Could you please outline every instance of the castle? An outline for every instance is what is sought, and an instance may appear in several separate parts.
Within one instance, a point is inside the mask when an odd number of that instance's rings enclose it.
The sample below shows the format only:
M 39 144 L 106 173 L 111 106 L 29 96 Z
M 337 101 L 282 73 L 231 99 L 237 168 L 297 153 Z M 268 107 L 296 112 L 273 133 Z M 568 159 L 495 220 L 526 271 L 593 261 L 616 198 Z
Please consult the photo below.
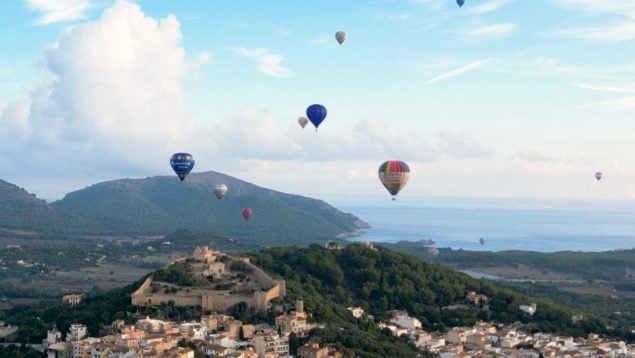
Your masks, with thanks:
M 218 283 L 214 289 L 210 284 L 206 287 L 183 287 L 170 283 L 155 281 L 153 276 L 148 277 L 138 289 L 131 294 L 132 304 L 139 306 L 156 306 L 171 301 L 180 306 L 198 305 L 204 309 L 217 310 L 225 310 L 237 303 L 243 302 L 258 310 L 266 310 L 271 300 L 285 295 L 285 280 L 274 280 L 258 267 L 250 263 L 249 258 L 232 258 L 222 252 L 211 250 L 207 247 L 196 247 L 191 258 L 179 259 L 172 263 L 186 263 L 189 267 L 198 272 L 200 277 L 206 277 L 211 280 L 221 280 L 228 288 L 220 288 Z M 240 262 L 240 272 L 232 271 L 233 263 Z M 238 280 L 234 277 L 242 275 L 242 279 Z

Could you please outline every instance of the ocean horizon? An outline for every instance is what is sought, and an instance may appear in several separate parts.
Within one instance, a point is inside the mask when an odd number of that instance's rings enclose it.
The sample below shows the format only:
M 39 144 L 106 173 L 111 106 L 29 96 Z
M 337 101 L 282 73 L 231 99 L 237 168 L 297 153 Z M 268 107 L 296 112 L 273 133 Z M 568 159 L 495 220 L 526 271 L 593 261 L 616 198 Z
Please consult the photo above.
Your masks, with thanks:
M 372 226 L 360 235 L 349 239 L 353 241 L 387 242 L 433 240 L 437 248 L 445 248 L 486 251 L 523 250 L 546 252 L 565 251 L 602 251 L 634 248 L 635 244 L 635 201 L 608 200 L 542 199 L 466 198 L 422 197 L 401 197 L 392 202 L 389 196 L 322 196 L 324 200 L 342 211 L 353 214 Z M 483 246 L 478 242 L 481 237 L 485 240 Z

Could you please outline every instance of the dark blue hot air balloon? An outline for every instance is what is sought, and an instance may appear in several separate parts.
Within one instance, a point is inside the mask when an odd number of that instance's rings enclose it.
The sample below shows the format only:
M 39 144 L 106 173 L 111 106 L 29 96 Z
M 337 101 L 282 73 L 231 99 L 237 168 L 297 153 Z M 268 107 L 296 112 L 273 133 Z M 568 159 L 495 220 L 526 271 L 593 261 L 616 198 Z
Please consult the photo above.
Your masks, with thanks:
M 170 161 L 170 165 L 181 181 L 183 181 L 193 168 L 195 164 L 195 161 L 193 157 L 190 153 L 176 153 L 172 155 Z
M 317 104 L 312 104 L 307 108 L 306 113 L 308 119 L 312 122 L 316 129 L 316 132 L 318 127 L 323 121 L 327 115 L 327 109 L 323 105 Z
M 465 1 L 466 0 L 458 0 L 456 1 L 460 8 L 461 7 L 464 5 Z

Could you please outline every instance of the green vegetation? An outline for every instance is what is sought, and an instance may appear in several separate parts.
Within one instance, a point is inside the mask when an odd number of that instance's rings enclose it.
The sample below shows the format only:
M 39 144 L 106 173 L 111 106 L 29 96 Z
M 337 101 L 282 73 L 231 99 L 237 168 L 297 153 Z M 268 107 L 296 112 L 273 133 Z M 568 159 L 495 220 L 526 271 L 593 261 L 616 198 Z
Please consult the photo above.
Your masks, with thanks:
M 495 252 L 440 249 L 440 254 L 433 260 L 437 262 L 460 268 L 491 267 L 499 267 L 504 266 L 515 267 L 523 265 L 540 270 L 545 270 L 577 275 L 586 280 L 601 280 L 615 282 L 632 280 L 635 284 L 635 249 L 600 252 L 578 252 L 570 251 L 546 253 L 526 251 L 507 251 Z M 428 261 L 432 258 L 426 252 L 425 246 L 415 242 L 399 242 L 395 244 L 381 244 L 394 250 L 413 254 Z
M 252 272 L 252 268 L 242 261 L 236 260 L 237 261 L 232 261 L 230 265 L 230 269 L 234 271 L 246 273 L 250 273 Z
M 571 322 L 571 316 L 581 312 L 555 304 L 549 300 L 531 298 L 505 289 L 498 288 L 486 281 L 473 279 L 466 275 L 441 266 L 424 262 L 413 256 L 401 254 L 379 247 L 376 251 L 359 245 L 350 245 L 342 250 L 328 250 L 314 244 L 306 249 L 294 247 L 267 249 L 251 255 L 254 264 L 285 279 L 289 297 L 305 298 L 305 306 L 317 321 L 331 322 L 346 328 L 343 332 L 316 331 L 312 334 L 330 343 L 362 341 L 364 346 L 372 346 L 370 336 L 378 343 L 380 333 L 369 322 L 356 322 L 345 308 L 352 305 L 360 306 L 378 319 L 386 320 L 388 311 L 394 309 L 405 309 L 412 315 L 420 319 L 427 330 L 442 330 L 459 325 L 473 325 L 478 319 L 503 323 L 522 322 L 528 331 L 558 332 L 579 336 L 594 332 L 634 339 L 627 331 L 607 330 L 606 323 L 585 312 L 585 319 L 576 325 Z M 477 307 L 466 303 L 465 296 L 471 290 L 489 296 L 488 306 Z M 539 308 L 534 316 L 530 316 L 519 310 L 519 305 L 536 302 Z M 367 353 L 400 356 L 394 352 L 384 351 Z M 344 346 L 349 349 L 360 348 L 356 346 Z M 352 335 L 358 338 L 345 338 Z M 407 349 L 405 343 L 402 348 Z
M 101 183 L 66 195 L 65 198 L 50 205 L 14 185 L 0 181 L 0 230 L 29 230 L 37 233 L 75 235 L 167 235 L 180 229 L 195 230 L 237 239 L 248 245 L 263 246 L 294 243 L 327 242 L 340 234 L 352 232 L 361 222 L 351 214 L 343 213 L 320 200 L 270 190 L 216 172 L 192 173 L 183 184 L 174 176 L 167 176 L 142 179 L 124 179 Z M 220 201 L 213 196 L 213 185 L 220 182 L 227 184 L 231 191 Z M 254 215 L 247 225 L 239 213 L 247 206 L 254 211 Z
M 182 286 L 196 286 L 200 281 L 192 276 L 190 266 L 186 263 L 182 262 L 180 263 L 176 263 L 159 269 L 154 272 L 153 276 L 154 280 L 164 282 L 170 283 Z
M 286 280 L 287 292 L 286 303 L 299 298 L 305 300 L 305 309 L 310 312 L 314 321 L 325 324 L 311 331 L 307 338 L 333 344 L 348 356 L 370 357 L 413 356 L 419 352 L 403 337 L 394 337 L 377 328 L 376 323 L 380 320 L 387 321 L 389 309 L 404 309 L 421 320 L 426 329 L 433 331 L 443 330 L 459 325 L 470 325 L 480 319 L 504 323 L 521 322 L 529 332 L 542 331 L 581 335 L 593 332 L 633 341 L 634 337 L 620 325 L 608 330 L 605 321 L 595 318 L 591 312 L 566 308 L 543 299 L 534 299 L 448 269 L 442 266 L 423 262 L 415 257 L 391 251 L 380 247 L 374 250 L 353 244 L 339 250 L 329 250 L 317 245 L 302 249 L 296 247 L 272 248 L 248 255 L 254 263 L 275 276 L 280 276 Z M 93 290 L 79 306 L 72 308 L 58 304 L 43 303 L 36 306 L 22 306 L 0 312 L 0 319 L 19 326 L 16 339 L 22 342 L 35 342 L 42 339 L 48 329 L 55 325 L 64 333 L 74 321 L 88 325 L 90 334 L 97 335 L 116 318 L 131 322 L 146 315 L 175 320 L 193 319 L 201 315 L 200 307 L 178 307 L 171 303 L 149 308 L 133 307 L 130 302 L 130 294 L 141 282 L 123 288 L 107 291 Z M 258 313 L 239 302 L 229 312 L 246 323 L 272 322 L 276 315 L 273 311 Z M 187 271 L 177 264 L 159 270 L 154 274 L 177 283 L 185 278 Z M 477 306 L 465 302 L 465 294 L 471 290 L 489 295 L 489 304 Z M 354 319 L 346 307 L 360 305 L 376 319 Z M 518 309 L 519 304 L 536 302 L 539 310 L 532 318 Z M 572 324 L 570 317 L 574 314 L 583 314 L 583 322 Z M 522 287 L 511 287 L 529 294 L 539 293 Z M 306 340 L 295 339 L 295 346 Z

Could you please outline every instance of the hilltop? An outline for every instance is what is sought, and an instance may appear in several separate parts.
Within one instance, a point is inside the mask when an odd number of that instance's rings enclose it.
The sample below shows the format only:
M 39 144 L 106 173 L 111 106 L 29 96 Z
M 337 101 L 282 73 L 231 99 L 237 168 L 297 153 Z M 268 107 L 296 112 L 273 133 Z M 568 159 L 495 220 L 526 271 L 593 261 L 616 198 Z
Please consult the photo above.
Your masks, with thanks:
M 122 179 L 104 182 L 67 194 L 63 199 L 50 204 L 38 199 L 24 190 L 5 182 L 0 183 L 0 209 L 0 228 L 15 230 L 30 230 L 45 234 L 52 232 L 79 235 L 167 235 L 181 229 L 243 239 L 259 246 L 294 244 L 303 245 L 313 242 L 323 242 L 353 233 L 365 224 L 353 215 L 341 212 L 323 201 L 267 189 L 217 172 L 191 173 L 183 184 L 174 176 L 159 176 L 142 179 Z M 213 196 L 213 185 L 224 182 L 229 188 L 227 195 L 220 201 Z M 249 222 L 245 224 L 240 211 L 246 207 L 252 208 L 254 215 Z
M 52 207 L 43 200 L 28 192 L 24 189 L 0 179 L 0 230 L 5 234 L 12 235 L 28 235 L 30 231 L 59 231 L 68 226 L 81 226 L 86 224 L 85 220 L 70 214 L 64 213 Z

